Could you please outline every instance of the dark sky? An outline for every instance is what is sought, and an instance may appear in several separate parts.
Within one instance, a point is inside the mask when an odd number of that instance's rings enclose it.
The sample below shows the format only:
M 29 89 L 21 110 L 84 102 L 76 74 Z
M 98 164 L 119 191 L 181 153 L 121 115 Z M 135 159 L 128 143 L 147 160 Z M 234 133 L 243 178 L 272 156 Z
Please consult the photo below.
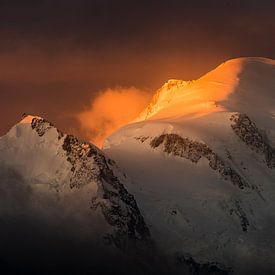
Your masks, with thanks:
M 75 0 L 38 0 L 0 0 L 0 134 L 2 134 L 19 119 L 23 112 L 39 114 L 47 118 L 63 130 L 78 133 L 76 121 L 73 116 L 85 108 L 99 91 L 111 87 L 121 86 L 126 87 L 133 86 L 150 91 L 154 90 L 169 78 L 195 79 L 227 59 L 243 56 L 259 56 L 275 58 L 275 0 L 195 0 L 189 1 L 169 0 L 91 0 L 87 1 Z

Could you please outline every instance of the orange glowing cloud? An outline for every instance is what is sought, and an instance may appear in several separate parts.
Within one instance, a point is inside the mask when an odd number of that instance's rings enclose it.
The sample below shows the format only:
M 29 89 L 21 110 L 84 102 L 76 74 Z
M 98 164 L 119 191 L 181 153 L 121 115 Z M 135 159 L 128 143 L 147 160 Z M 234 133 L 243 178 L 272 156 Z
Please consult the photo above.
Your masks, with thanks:
M 129 88 L 122 88 L 108 89 L 100 93 L 91 103 L 90 107 L 77 116 L 80 122 L 82 129 L 88 137 L 90 141 L 100 147 L 101 147 L 105 138 L 120 127 L 135 119 L 148 103 L 150 98 L 150 94 L 133 87 Z

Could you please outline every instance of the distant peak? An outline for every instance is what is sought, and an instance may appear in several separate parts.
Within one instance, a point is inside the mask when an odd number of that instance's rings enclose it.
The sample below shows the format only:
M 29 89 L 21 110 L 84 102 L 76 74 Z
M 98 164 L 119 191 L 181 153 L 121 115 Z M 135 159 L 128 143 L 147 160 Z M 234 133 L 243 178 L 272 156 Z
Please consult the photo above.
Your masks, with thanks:
M 30 115 L 24 113 L 22 116 L 22 118 L 20 122 L 20 123 L 27 124 L 31 124 L 33 121 L 33 119 L 40 119 L 38 120 L 44 119 L 38 116 Z

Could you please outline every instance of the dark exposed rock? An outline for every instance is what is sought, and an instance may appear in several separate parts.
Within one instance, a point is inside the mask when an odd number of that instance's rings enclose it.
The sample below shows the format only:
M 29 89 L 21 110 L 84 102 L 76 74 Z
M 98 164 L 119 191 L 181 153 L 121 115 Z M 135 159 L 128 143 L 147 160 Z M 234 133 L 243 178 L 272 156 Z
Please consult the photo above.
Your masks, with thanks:
M 232 168 L 227 164 L 210 148 L 206 144 L 199 142 L 190 140 L 189 138 L 184 138 L 176 134 L 163 134 L 151 140 L 150 145 L 152 148 L 156 148 L 162 145 L 165 153 L 170 154 L 187 159 L 195 163 L 196 163 L 203 157 L 209 161 L 209 165 L 212 169 L 216 171 L 221 175 L 223 179 L 232 181 L 231 182 L 235 185 L 242 189 L 245 187 L 250 187 L 246 181 Z
M 139 136 L 141 137 L 137 137 L 134 139 L 141 141 L 139 142 L 143 143 L 150 137 L 148 136 Z
M 73 172 L 70 181 L 70 188 L 81 188 L 83 185 L 88 184 L 92 181 L 97 181 L 99 177 L 98 173 L 95 171 L 97 168 L 89 158 L 90 150 L 90 144 L 80 143 L 77 138 L 71 135 L 67 135 L 64 140 L 63 144 L 63 148 L 67 154 L 67 159 L 72 165 L 71 171 Z
M 235 199 L 234 204 L 235 207 L 230 209 L 230 215 L 232 215 L 234 214 L 239 218 L 243 233 L 248 231 L 249 221 L 244 210 L 243 210 L 241 206 L 240 201 L 236 200 Z
M 114 227 L 114 232 L 105 237 L 121 249 L 126 249 L 129 245 L 129 240 L 133 245 L 142 246 L 151 244 L 151 239 L 149 230 L 141 214 L 134 198 L 126 189 L 114 173 L 117 168 L 114 161 L 106 157 L 100 150 L 90 143 L 85 142 L 81 142 L 75 137 L 71 135 L 66 135 L 55 128 L 58 133 L 58 139 L 64 138 L 62 147 L 67 157 L 67 161 L 72 165 L 71 170 L 72 174 L 70 178 L 70 188 L 80 188 L 92 182 L 96 183 L 99 191 L 96 197 L 91 198 L 91 209 L 95 209 L 100 208 L 108 224 Z M 44 119 L 40 118 L 33 118 L 31 126 L 41 138 L 48 131 L 54 127 L 51 123 Z
M 230 120 L 232 121 L 232 125 L 231 126 L 233 130 L 240 139 L 254 151 L 260 154 L 262 154 L 266 163 L 269 168 L 275 168 L 275 150 L 270 146 L 268 142 L 263 136 L 259 130 L 246 114 L 235 114 L 231 116 Z
M 33 118 L 32 121 L 31 125 L 32 129 L 33 129 L 37 132 L 39 136 L 43 136 L 46 132 L 54 127 L 55 126 L 48 121 L 42 118 Z M 55 128 L 58 133 L 58 139 L 60 139 L 65 135 L 62 132 Z
M 233 272 L 232 271 L 232 270 L 219 263 L 215 262 L 210 262 L 200 263 L 196 261 L 195 261 L 193 257 L 189 255 L 183 255 L 179 253 L 176 257 L 176 263 L 179 265 L 187 266 L 188 270 L 191 274 L 198 275 L 209 275 L 207 274 L 216 275 L 227 275 Z
M 251 223 L 248 217 L 250 217 L 251 221 L 253 221 L 253 217 L 254 215 L 253 211 L 250 207 L 250 205 L 246 203 L 242 200 L 241 199 L 232 197 L 229 201 L 227 201 L 223 200 L 219 202 L 220 207 L 227 213 L 231 216 L 232 219 L 238 222 L 240 227 L 243 232 L 248 232 L 250 225 L 251 227 Z M 253 226 L 252 224 L 252 228 L 256 228 Z
M 53 127 L 53 125 L 49 122 L 44 119 L 34 118 L 33 118 L 31 123 L 32 129 L 35 129 L 39 136 L 43 136 L 47 131 Z
M 232 181 L 231 182 L 235 185 L 242 189 L 245 187 L 254 189 L 257 187 L 248 185 L 236 171 L 227 164 L 210 148 L 206 144 L 199 142 L 190 140 L 189 138 L 183 138 L 176 134 L 163 134 L 151 140 L 150 145 L 154 148 L 161 146 L 163 146 L 163 150 L 167 153 L 175 156 L 182 157 L 196 163 L 203 157 L 209 161 L 209 165 L 212 169 L 216 171 L 221 175 L 223 179 Z M 231 216 L 234 214 L 239 220 L 242 229 L 245 233 L 248 229 L 249 221 L 245 212 L 242 208 L 239 201 L 234 201 L 233 203 L 234 207 L 228 209 Z M 227 156 L 230 154 L 227 150 Z
M 78 188 L 92 181 L 96 181 L 100 190 L 97 197 L 91 198 L 91 208 L 94 209 L 100 208 L 107 222 L 116 228 L 115 233 L 105 237 L 112 242 L 119 248 L 124 249 L 128 246 L 128 240 L 134 241 L 135 244 L 145 243 L 150 244 L 150 233 L 148 228 L 146 225 L 133 196 L 129 194 L 123 185 L 114 173 L 113 171 L 116 167 L 114 162 L 106 157 L 102 152 L 90 143 L 83 143 L 73 136 L 69 135 L 64 138 L 63 148 L 66 152 L 68 160 L 74 169 L 72 169 L 72 175 L 70 184 L 71 188 Z

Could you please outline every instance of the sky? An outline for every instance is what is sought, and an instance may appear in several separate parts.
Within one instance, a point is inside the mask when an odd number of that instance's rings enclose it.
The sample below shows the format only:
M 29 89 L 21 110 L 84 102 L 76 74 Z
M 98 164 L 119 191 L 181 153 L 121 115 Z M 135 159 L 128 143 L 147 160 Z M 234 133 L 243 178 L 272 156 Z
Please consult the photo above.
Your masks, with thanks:
M 43 0 L 0 0 L 0 135 L 6 133 L 8 129 L 18 121 L 23 113 L 33 114 L 43 116 L 63 131 L 75 134 L 81 138 L 97 142 L 98 138 L 107 134 L 134 117 L 146 104 L 153 92 L 169 79 L 174 78 L 186 80 L 196 79 L 226 60 L 243 56 L 258 56 L 275 58 L 275 0 L 194 0 L 190 1 L 178 0 L 88 0 L 61 0 L 57 1 Z M 105 131 L 106 125 L 112 125 Z

